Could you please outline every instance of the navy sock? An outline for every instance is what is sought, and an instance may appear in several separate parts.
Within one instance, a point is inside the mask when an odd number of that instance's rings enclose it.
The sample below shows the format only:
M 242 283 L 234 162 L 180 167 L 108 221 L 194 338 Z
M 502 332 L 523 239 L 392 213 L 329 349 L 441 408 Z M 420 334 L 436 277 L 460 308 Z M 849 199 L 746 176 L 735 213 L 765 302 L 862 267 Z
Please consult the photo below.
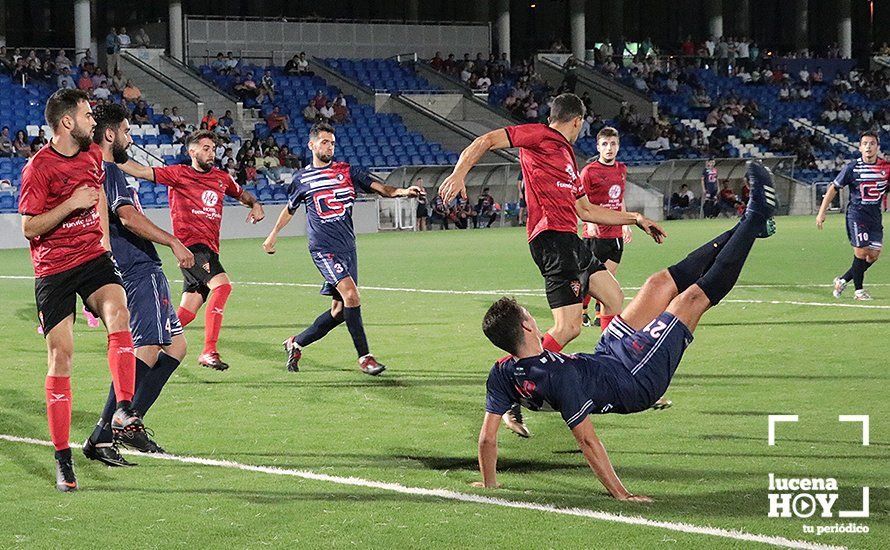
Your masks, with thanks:
M 112 384 L 109 391 L 109 394 L 99 420 L 96 425 L 89 439 L 94 443 L 111 443 L 113 439 L 110 424 L 113 415 L 117 407 L 116 397 L 113 384 Z
M 848 282 L 853 281 L 858 258 L 854 257 L 851 266 L 840 278 Z
M 302 348 L 320 339 L 338 325 L 343 322 L 343 317 L 335 318 L 331 313 L 329 309 L 316 318 L 312 325 L 295 337 L 294 342 Z
M 852 273 L 852 279 L 856 290 L 861 290 L 863 287 L 865 271 L 872 265 L 865 260 L 857 257 L 853 261 L 851 269 Z
M 698 280 L 711 266 L 719 253 L 733 234 L 736 228 L 734 227 L 711 240 L 689 254 L 684 259 L 668 268 L 668 272 L 672 277 L 677 287 L 679 293 L 681 293 Z
M 363 325 L 361 314 L 361 306 L 355 307 L 343 307 L 343 316 L 351 336 L 356 350 L 359 357 L 363 357 L 369 353 L 369 349 Z
M 745 213 L 745 217 L 736 227 L 732 235 L 714 260 L 713 264 L 697 283 L 708 298 L 712 305 L 717 305 L 730 291 L 737 281 L 746 259 L 754 242 L 763 229 L 767 219 L 759 214 L 750 211 Z
M 154 366 L 150 368 L 137 358 L 137 380 L 139 376 L 138 370 L 140 366 L 145 366 L 146 371 L 138 385 L 132 404 L 133 408 L 144 417 L 160 394 L 164 386 L 181 362 L 161 351 Z

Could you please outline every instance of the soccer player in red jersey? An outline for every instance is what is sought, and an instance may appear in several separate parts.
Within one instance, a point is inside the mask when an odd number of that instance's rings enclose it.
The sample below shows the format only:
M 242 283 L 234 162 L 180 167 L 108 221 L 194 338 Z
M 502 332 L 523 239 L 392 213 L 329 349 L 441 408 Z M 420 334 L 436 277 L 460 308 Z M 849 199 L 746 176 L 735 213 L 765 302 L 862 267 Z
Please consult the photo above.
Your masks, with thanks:
M 108 332 L 108 362 L 114 385 L 117 402 L 111 428 L 116 435 L 145 432 L 141 420 L 131 408 L 135 382 L 135 358 L 123 283 L 109 251 L 107 207 L 103 187 L 105 177 L 102 154 L 91 138 L 95 123 L 87 94 L 81 90 L 63 89 L 54 93 L 46 103 L 45 118 L 54 131 L 53 139 L 33 156 L 23 170 L 19 211 L 22 216 L 22 231 L 30 243 L 31 257 L 35 272 L 35 290 L 38 318 L 46 339 L 48 354 L 48 373 L 45 386 L 49 431 L 55 448 L 57 489 L 64 492 L 77 490 L 77 484 L 69 442 L 72 404 L 71 377 L 73 349 L 73 326 L 77 294 L 91 311 L 102 319 Z
M 638 213 L 612 210 L 590 203 L 581 185 L 573 145 L 581 130 L 585 107 L 577 95 L 566 93 L 554 99 L 548 124 L 527 124 L 498 129 L 479 137 L 463 151 L 455 168 L 442 184 L 439 192 L 447 202 L 466 190 L 465 178 L 470 169 L 490 150 L 518 147 L 528 208 L 527 232 L 531 254 L 545 280 L 546 295 L 554 318 L 554 326 L 543 336 L 544 349 L 557 352 L 580 334 L 582 302 L 592 278 L 605 271 L 605 267 L 593 257 L 577 235 L 577 220 L 606 225 L 625 225 L 636 224 L 660 244 L 666 235 L 660 226 Z M 526 431 L 514 409 L 512 419 L 508 418 L 508 426 L 521 435 Z
M 177 314 L 184 328 L 194 319 L 199 309 L 206 303 L 204 349 L 197 361 L 203 366 L 222 371 L 230 366 L 221 360 L 217 347 L 226 302 L 232 291 L 231 282 L 219 259 L 219 243 L 221 220 L 223 212 L 223 194 L 235 198 L 250 209 L 246 222 L 257 223 L 265 217 L 262 205 L 250 192 L 245 190 L 226 172 L 214 167 L 217 138 L 211 131 L 197 131 L 190 136 L 186 143 L 191 165 L 176 165 L 154 168 L 144 166 L 132 160 L 120 165 L 124 172 L 138 178 L 170 186 L 170 205 L 173 233 L 195 256 L 195 265 L 190 268 L 181 268 L 185 279 L 181 302 Z
M 627 171 L 626 165 L 615 160 L 620 146 L 618 130 L 611 127 L 603 127 L 596 136 L 599 157 L 583 168 L 581 174 L 582 185 L 589 201 L 594 204 L 617 211 L 625 211 L 624 199 Z M 613 297 L 612 303 L 602 303 L 600 315 L 600 326 L 604 331 L 613 317 L 621 312 L 623 307 L 624 295 L 614 277 L 624 249 L 625 239 L 630 240 L 630 228 L 626 226 L 609 226 L 584 223 L 582 237 L 592 254 L 602 263 L 613 277 L 603 277 L 601 283 L 609 289 L 606 295 Z M 591 296 L 589 292 L 583 299 L 582 324 L 589 326 L 589 317 L 587 311 Z

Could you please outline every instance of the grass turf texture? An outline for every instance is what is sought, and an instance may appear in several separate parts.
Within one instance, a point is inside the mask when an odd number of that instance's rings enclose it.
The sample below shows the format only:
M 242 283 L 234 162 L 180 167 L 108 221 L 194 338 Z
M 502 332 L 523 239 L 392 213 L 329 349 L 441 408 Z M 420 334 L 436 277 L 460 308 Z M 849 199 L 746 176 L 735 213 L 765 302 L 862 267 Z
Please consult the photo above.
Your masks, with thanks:
M 654 505 L 620 503 L 607 498 L 557 414 L 527 414 L 533 438 L 525 441 L 501 430 L 499 473 L 504 489 L 490 493 L 468 486 L 477 479 L 476 440 L 483 411 L 485 377 L 499 354 L 480 333 L 481 317 L 495 295 L 363 290 L 363 314 L 372 350 L 390 369 L 378 379 L 360 374 L 345 326 L 305 350 L 300 373 L 285 373 L 281 340 L 308 325 L 329 303 L 316 292 L 320 278 L 300 238 L 280 239 L 276 256 L 265 256 L 258 240 L 224 241 L 221 258 L 234 282 L 220 341 L 221 354 L 233 367 L 224 374 L 195 366 L 203 337 L 203 313 L 186 331 L 191 351 L 146 419 L 162 446 L 175 453 L 489 495 L 509 499 L 591 509 L 856 547 L 885 548 L 889 539 L 888 500 L 890 442 L 886 329 L 890 310 L 778 304 L 725 303 L 705 316 L 668 392 L 675 405 L 667 411 L 592 417 L 621 478 L 631 491 L 654 497 Z M 53 489 L 51 448 L 0 441 L 0 546 L 77 547 L 123 543 L 140 547 L 200 546 L 401 547 L 514 547 L 534 546 L 618 548 L 665 546 L 688 548 L 751 547 L 751 543 L 537 512 L 416 497 L 306 480 L 136 457 L 137 469 L 109 469 L 75 454 L 81 492 L 64 496 Z M 360 286 L 457 290 L 529 289 L 537 295 L 519 297 L 545 328 L 552 320 L 521 228 L 369 235 L 359 236 Z M 757 242 L 739 283 L 775 286 L 735 289 L 727 299 L 834 303 L 830 288 L 786 285 L 826 285 L 850 265 L 842 218 L 833 216 L 819 233 L 810 218 L 779 218 L 777 236 Z M 45 345 L 36 331 L 32 281 L 0 278 L 3 375 L 0 379 L 0 433 L 48 440 L 44 406 Z M 846 523 L 849 519 L 767 519 L 767 473 L 783 477 L 835 477 L 841 488 L 837 509 L 859 509 L 861 485 L 871 486 L 871 518 L 852 520 L 870 527 L 869 535 L 805 535 L 800 525 Z M 706 239 L 731 226 L 732 220 L 666 222 L 668 241 L 659 247 L 636 230 L 618 275 L 624 287 L 639 287 L 649 274 L 676 261 Z M 87 438 L 108 390 L 104 331 L 89 329 L 77 314 L 72 440 Z M 875 305 L 890 306 L 890 260 L 882 260 L 867 273 Z M 32 275 L 27 252 L 0 251 L 0 275 Z M 837 423 L 838 414 L 871 414 L 871 447 L 861 447 L 859 425 Z M 779 425 L 777 446 L 767 446 L 767 414 L 799 414 L 800 423 Z M 590 327 L 566 351 L 592 351 L 600 331 Z M 170 279 L 182 279 L 167 249 L 161 250 Z M 308 287 L 247 285 L 251 282 L 311 283 Z M 838 303 L 853 304 L 851 287 Z M 124 511 L 128 528 L 113 519 Z

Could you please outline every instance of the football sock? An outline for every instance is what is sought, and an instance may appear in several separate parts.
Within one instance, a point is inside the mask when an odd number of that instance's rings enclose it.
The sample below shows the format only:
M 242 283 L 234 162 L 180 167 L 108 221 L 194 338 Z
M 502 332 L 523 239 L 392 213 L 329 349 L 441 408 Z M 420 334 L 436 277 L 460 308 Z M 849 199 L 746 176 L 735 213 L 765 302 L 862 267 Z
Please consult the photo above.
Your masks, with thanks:
M 131 401 L 135 390 L 136 362 L 131 332 L 127 330 L 108 334 L 108 362 L 118 403 Z
M 196 314 L 181 306 L 177 309 L 177 315 L 180 321 L 182 327 L 184 328 L 196 318 Z
M 302 348 L 322 338 L 334 328 L 343 322 L 343 315 L 336 318 L 331 314 L 330 310 L 326 310 L 325 312 L 318 316 L 312 324 L 294 338 L 294 342 Z
M 856 290 L 861 290 L 863 287 L 864 277 L 865 271 L 872 265 L 866 260 L 858 257 L 853 259 L 853 264 L 851 268 L 853 275 L 852 279 Z
M 59 458 L 58 451 L 70 448 L 69 441 L 72 405 L 72 394 L 70 382 L 70 377 L 52 376 L 47 375 L 45 382 L 45 390 L 47 414 L 49 430 L 52 442 Z
M 149 367 L 137 359 L 137 369 L 141 365 L 146 369 L 141 377 L 137 370 L 137 390 L 134 396 L 132 406 L 144 417 L 160 394 L 164 386 L 181 362 L 161 351 L 153 368 Z
M 369 348 L 364 330 L 361 312 L 361 306 L 353 307 L 343 307 L 343 316 L 353 341 L 358 357 L 363 357 L 369 354 Z
M 204 353 L 211 353 L 217 351 L 217 344 L 221 328 L 226 302 L 232 290 L 231 284 L 224 284 L 214 288 L 209 297 L 205 313 L 205 338 Z
M 583 303 L 583 309 L 586 314 L 589 305 L 592 299 L 592 297 L 589 293 L 584 296 Z
M 848 282 L 853 281 L 858 258 L 854 256 L 851 266 L 840 278 Z
M 748 211 L 742 221 L 738 224 L 720 252 L 715 257 L 711 266 L 697 283 L 709 300 L 712 305 L 717 305 L 729 292 L 737 281 L 746 259 L 757 236 L 761 233 L 767 218 L 757 213 Z
M 667 268 L 675 283 L 680 294 L 698 280 L 710 267 L 738 226 L 723 233 L 694 250 L 678 263 Z
M 600 326 L 603 332 L 604 331 L 605 331 L 609 324 L 615 316 L 613 315 L 606 315 L 602 314 L 599 316 L 600 322 Z
M 549 333 L 545 333 L 542 343 L 544 349 L 549 351 L 558 353 L 563 349 L 563 345 L 562 345 L 552 337 Z

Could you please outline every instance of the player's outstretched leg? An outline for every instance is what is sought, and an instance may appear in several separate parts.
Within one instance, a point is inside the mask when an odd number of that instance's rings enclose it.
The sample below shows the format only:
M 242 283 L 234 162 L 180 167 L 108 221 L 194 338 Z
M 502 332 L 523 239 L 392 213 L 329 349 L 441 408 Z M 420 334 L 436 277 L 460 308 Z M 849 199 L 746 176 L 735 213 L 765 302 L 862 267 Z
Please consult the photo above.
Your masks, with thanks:
M 322 338 L 328 333 L 344 321 L 343 316 L 343 303 L 337 299 L 333 300 L 331 309 L 326 311 L 317 317 L 315 321 L 301 333 L 290 337 L 282 343 L 288 356 L 286 366 L 288 372 L 298 372 L 299 368 L 298 364 L 302 354 L 302 348 Z
M 386 366 L 379 362 L 370 352 L 363 325 L 359 294 L 352 276 L 341 279 L 336 286 L 337 291 L 343 299 L 343 317 L 353 341 L 358 357 L 359 368 L 363 373 L 375 376 L 386 370 Z
M 103 411 L 92 433 L 83 444 L 82 451 L 85 457 L 91 460 L 96 460 L 111 467 L 128 466 L 136 465 L 128 461 L 121 455 L 111 429 L 111 419 L 116 409 L 117 401 L 113 383 L 111 385 L 108 397 Z M 136 385 L 140 383 L 140 365 L 137 359 L 137 374 Z
M 221 359 L 217 349 L 226 303 L 232 291 L 232 285 L 224 272 L 211 279 L 208 285 L 211 289 L 206 305 L 205 314 L 205 336 L 204 349 L 197 362 L 203 366 L 216 370 L 223 371 L 228 369 L 229 365 Z

